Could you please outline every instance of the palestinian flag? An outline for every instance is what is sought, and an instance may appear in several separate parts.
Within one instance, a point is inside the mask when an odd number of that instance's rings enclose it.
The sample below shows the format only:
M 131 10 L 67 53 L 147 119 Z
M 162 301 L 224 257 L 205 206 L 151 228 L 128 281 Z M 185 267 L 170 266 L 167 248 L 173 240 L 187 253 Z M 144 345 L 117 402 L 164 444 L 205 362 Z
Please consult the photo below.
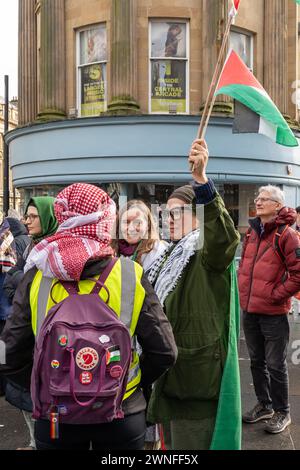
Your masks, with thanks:
M 225 94 L 240 102 L 254 112 L 254 116 L 257 122 L 256 129 L 249 132 L 255 132 L 263 134 L 267 136 L 277 143 L 289 147 L 295 147 L 299 145 L 297 140 L 284 118 L 265 90 L 245 64 L 235 52 L 230 50 L 221 73 L 219 81 L 215 95 Z
M 229 16 L 235 17 L 237 14 L 239 6 L 240 0 L 230 0 L 230 2 L 232 5 L 232 7 L 230 11 Z
M 106 352 L 106 365 L 108 365 L 113 362 L 119 362 L 121 359 L 120 349 L 119 346 L 113 346 L 109 348 L 108 348 Z

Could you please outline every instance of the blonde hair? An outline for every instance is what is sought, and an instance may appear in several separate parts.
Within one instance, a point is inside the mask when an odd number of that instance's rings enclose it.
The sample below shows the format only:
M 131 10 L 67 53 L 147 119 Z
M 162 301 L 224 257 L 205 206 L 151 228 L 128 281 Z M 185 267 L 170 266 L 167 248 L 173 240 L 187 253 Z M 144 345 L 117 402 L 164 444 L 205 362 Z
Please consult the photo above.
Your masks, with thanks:
M 128 211 L 133 208 L 138 208 L 145 216 L 147 220 L 147 237 L 142 239 L 139 243 L 137 251 L 136 261 L 141 265 L 141 259 L 142 255 L 150 252 L 153 248 L 155 243 L 160 240 L 159 234 L 152 214 L 148 206 L 141 200 L 133 199 L 135 200 L 128 201 L 119 211 L 116 220 L 114 229 L 115 239 L 112 240 L 112 246 L 117 255 L 119 250 L 118 243 L 119 238 L 120 222 L 124 214 Z

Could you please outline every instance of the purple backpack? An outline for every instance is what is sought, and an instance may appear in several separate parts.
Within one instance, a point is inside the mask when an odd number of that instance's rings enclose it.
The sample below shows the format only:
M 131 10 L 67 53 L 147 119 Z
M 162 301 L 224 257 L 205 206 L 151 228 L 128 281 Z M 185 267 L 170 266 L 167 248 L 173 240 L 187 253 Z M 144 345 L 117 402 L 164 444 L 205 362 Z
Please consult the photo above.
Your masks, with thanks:
M 123 418 L 122 401 L 126 390 L 128 373 L 131 362 L 132 341 L 128 329 L 113 310 L 99 296 L 100 289 L 104 288 L 109 299 L 109 291 L 103 284 L 118 259 L 114 258 L 108 265 L 96 283 L 90 294 L 79 295 L 77 291 L 77 283 L 60 281 L 69 294 L 67 298 L 52 307 L 43 322 L 36 341 L 31 382 L 31 391 L 34 410 L 33 418 L 49 419 L 51 423 L 51 437 L 57 438 L 58 423 L 79 424 L 93 424 L 109 422 L 117 418 Z M 51 298 L 54 285 L 50 291 Z

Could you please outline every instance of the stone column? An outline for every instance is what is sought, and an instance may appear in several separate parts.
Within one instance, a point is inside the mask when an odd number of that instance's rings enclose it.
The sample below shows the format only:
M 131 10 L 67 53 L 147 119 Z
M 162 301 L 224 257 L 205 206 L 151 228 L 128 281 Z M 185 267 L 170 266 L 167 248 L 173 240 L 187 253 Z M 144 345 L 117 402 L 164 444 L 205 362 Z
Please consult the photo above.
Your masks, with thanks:
M 288 112 L 291 117 L 293 121 L 294 126 L 299 127 L 299 123 L 297 123 L 299 113 L 296 101 L 297 99 L 297 93 L 300 97 L 300 82 L 298 81 L 299 73 L 299 55 L 298 32 L 298 28 L 300 7 L 294 2 L 288 2 Z M 297 88 L 299 88 L 299 92 L 297 92 Z
M 288 11 L 288 2 L 285 0 L 265 0 L 264 25 L 264 87 L 280 110 L 284 114 L 288 114 L 288 43 L 287 39 Z
M 40 108 L 37 120 L 44 121 L 62 119 L 66 118 L 66 86 L 65 82 L 66 76 L 65 39 L 65 0 L 41 0 L 41 37 L 40 66 Z
M 136 30 L 137 26 L 137 0 L 112 0 L 111 29 L 111 100 L 108 106 L 108 114 L 135 114 L 139 113 L 139 106 L 137 103 L 137 38 Z
M 35 8 L 36 0 L 19 0 L 19 42 L 18 65 L 18 119 L 19 125 L 25 125 L 35 120 L 37 115 L 37 41 Z
M 217 61 L 222 42 L 223 37 L 225 30 L 228 17 L 230 2 L 219 0 L 202 0 L 203 9 L 202 14 L 203 19 L 202 24 L 202 49 L 203 53 L 202 58 L 202 67 L 203 71 L 202 76 L 202 103 L 199 111 L 203 110 L 204 104 L 206 99 Z M 214 113 L 228 114 L 232 114 L 233 106 L 228 97 L 222 95 L 217 97 L 213 110 Z M 225 59 L 227 51 L 225 52 L 223 60 Z

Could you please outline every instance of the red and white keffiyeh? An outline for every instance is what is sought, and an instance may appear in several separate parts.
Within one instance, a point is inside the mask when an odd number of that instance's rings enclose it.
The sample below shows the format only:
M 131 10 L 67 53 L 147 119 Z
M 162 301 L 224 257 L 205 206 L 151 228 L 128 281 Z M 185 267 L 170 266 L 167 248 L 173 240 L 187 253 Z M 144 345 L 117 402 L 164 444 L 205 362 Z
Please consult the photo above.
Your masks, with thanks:
M 54 204 L 54 211 L 59 224 L 59 227 L 55 235 L 45 239 L 33 248 L 26 262 L 25 272 L 34 266 L 43 271 L 44 276 L 66 280 L 79 280 L 87 260 L 91 259 L 109 256 L 113 254 L 113 250 L 110 245 L 111 241 L 111 233 L 116 215 L 116 206 L 112 199 L 101 189 L 93 185 L 81 183 L 76 183 L 69 186 L 59 193 Z

